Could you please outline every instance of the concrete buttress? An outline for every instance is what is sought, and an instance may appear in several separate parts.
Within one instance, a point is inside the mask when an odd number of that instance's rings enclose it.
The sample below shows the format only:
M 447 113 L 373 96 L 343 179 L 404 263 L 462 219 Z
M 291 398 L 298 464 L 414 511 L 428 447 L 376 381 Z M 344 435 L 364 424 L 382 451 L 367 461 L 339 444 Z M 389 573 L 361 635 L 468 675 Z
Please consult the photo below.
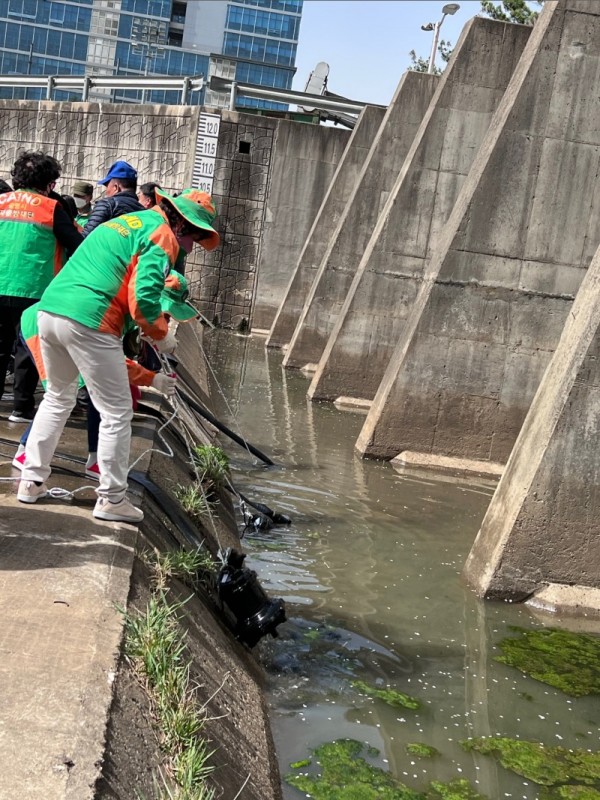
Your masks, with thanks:
M 508 458 L 545 369 L 555 349 L 572 302 L 600 240 L 600 114 L 596 100 L 600 68 L 600 5 L 592 0 L 553 0 L 546 2 L 426 268 L 424 277 L 357 443 L 357 451 L 371 457 L 390 458 L 404 450 L 503 462 Z
M 600 508 L 600 463 L 598 459 L 598 439 L 600 428 L 600 248 L 593 259 L 569 314 L 560 340 L 533 401 L 464 569 L 465 579 L 484 597 L 519 600 L 548 583 L 576 585 L 592 587 L 600 588 L 600 549 L 597 543 Z
M 383 118 L 386 109 L 367 106 L 362 112 L 353 131 L 303 246 L 294 271 L 272 324 L 266 343 L 267 347 L 280 347 L 287 344 L 290 340 L 316 268 L 320 262 L 333 228 L 339 219 L 352 192 L 358 177 Z
M 307 275 L 305 292 L 288 296 L 288 302 L 298 307 L 287 340 L 290 344 L 283 361 L 284 366 L 300 368 L 308 362 L 318 361 L 367 243 L 402 165 L 439 81 L 436 76 L 407 71 L 401 80 L 341 216 L 331 228 L 324 252 L 311 264 L 304 264 L 302 272 Z M 330 291 L 330 273 L 334 273 L 335 291 Z
M 363 254 L 326 346 L 309 390 L 310 398 L 332 400 L 340 396 L 360 397 L 373 400 L 420 286 L 425 265 L 435 246 L 441 229 L 449 217 L 457 197 L 529 37 L 532 28 L 475 17 L 466 26 L 419 129 L 366 249 Z M 327 274 L 330 283 L 336 278 L 330 270 Z

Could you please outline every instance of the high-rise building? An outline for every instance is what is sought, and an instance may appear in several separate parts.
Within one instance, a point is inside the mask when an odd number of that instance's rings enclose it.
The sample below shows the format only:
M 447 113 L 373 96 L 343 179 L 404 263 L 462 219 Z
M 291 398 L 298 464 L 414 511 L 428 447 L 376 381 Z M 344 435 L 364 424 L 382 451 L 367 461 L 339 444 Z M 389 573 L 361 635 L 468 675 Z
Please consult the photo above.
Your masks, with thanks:
M 303 0 L 0 0 L 0 75 L 121 75 L 218 76 L 270 87 L 290 88 L 293 79 Z M 117 101 L 141 101 L 143 92 L 94 90 L 89 99 L 111 99 Z M 42 99 L 46 94 L 44 89 L 0 88 L 0 98 Z M 197 104 L 226 105 L 224 94 L 207 89 L 192 94 L 190 102 Z M 176 103 L 180 99 L 177 91 L 150 91 L 146 98 L 150 102 Z M 238 106 L 286 108 L 280 104 L 249 98 L 239 98 Z M 55 91 L 55 99 L 79 99 L 75 92 Z

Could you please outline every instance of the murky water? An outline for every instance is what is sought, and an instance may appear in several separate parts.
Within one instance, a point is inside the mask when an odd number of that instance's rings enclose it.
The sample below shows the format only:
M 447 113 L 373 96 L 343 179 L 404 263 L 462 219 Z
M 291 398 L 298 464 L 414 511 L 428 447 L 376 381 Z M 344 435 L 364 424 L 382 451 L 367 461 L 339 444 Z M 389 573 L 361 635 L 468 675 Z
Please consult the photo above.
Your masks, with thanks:
M 268 675 L 272 720 L 282 775 L 290 772 L 289 763 L 306 758 L 311 747 L 343 737 L 357 739 L 380 750 L 369 762 L 391 771 L 411 788 L 423 790 L 429 781 L 468 777 L 487 798 L 538 798 L 540 788 L 495 764 L 490 758 L 464 752 L 457 742 L 468 737 L 500 735 L 574 748 L 599 749 L 600 699 L 573 699 L 494 660 L 498 641 L 510 634 L 509 625 L 535 627 L 544 624 L 523 607 L 480 602 L 460 581 L 461 570 L 495 486 L 483 481 L 437 480 L 428 475 L 399 474 L 390 465 L 360 460 L 352 450 L 364 418 L 306 399 L 307 381 L 301 374 L 281 369 L 281 353 L 265 351 L 263 340 L 218 333 L 207 339 L 207 349 L 231 409 L 216 401 L 224 418 L 280 464 L 277 469 L 264 469 L 240 449 L 230 449 L 235 483 L 246 494 L 293 518 L 293 525 L 245 537 L 250 564 L 259 574 L 265 590 L 286 600 L 289 622 L 280 627 L 280 638 L 262 642 L 258 649 Z M 423 701 L 421 710 L 396 709 L 361 694 L 352 684 L 353 679 L 402 691 Z M 434 745 L 443 755 L 430 761 L 409 756 L 404 747 L 413 741 Z M 304 795 L 284 784 L 284 796 L 290 800 Z

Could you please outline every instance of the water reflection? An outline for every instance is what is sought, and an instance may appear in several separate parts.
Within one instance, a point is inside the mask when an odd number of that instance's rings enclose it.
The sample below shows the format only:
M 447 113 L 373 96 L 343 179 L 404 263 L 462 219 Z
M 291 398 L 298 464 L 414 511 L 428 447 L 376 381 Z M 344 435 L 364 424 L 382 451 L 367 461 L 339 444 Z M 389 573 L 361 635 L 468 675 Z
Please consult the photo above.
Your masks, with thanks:
M 343 736 L 358 739 L 380 749 L 379 765 L 390 770 L 411 787 L 422 790 L 429 780 L 468 777 L 484 797 L 537 799 L 539 788 L 481 756 L 461 750 L 459 740 L 474 736 L 502 735 L 570 747 L 598 748 L 599 698 L 572 699 L 495 661 L 497 642 L 510 632 L 509 625 L 529 627 L 541 624 L 524 607 L 479 602 L 461 583 L 459 575 L 494 488 L 493 482 L 434 478 L 428 473 L 398 472 L 389 465 L 357 459 L 352 448 L 365 418 L 306 400 L 307 381 L 301 374 L 281 369 L 281 354 L 266 352 L 262 341 L 218 333 L 208 340 L 210 357 L 234 415 L 227 420 L 280 465 L 267 471 L 241 450 L 230 451 L 236 484 L 245 493 L 293 517 L 293 526 L 246 537 L 250 564 L 258 571 L 266 591 L 286 599 L 290 621 L 280 628 L 281 638 L 260 644 L 260 656 L 269 675 L 273 725 L 283 775 L 291 762 L 305 758 L 309 748 Z M 360 694 L 351 684 L 355 678 L 383 688 L 390 686 L 422 700 L 419 711 L 395 708 Z M 413 741 L 434 745 L 443 755 L 431 761 L 408 756 L 404 747 Z M 302 796 L 294 788 L 283 788 L 288 800 Z

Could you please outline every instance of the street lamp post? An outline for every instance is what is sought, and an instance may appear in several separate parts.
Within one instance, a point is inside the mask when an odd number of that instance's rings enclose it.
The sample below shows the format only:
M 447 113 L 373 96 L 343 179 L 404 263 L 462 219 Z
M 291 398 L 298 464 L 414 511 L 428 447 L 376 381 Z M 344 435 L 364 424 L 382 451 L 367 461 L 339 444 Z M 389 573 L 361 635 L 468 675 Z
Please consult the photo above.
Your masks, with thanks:
M 435 23 L 430 23 L 421 26 L 422 30 L 435 32 L 434 34 L 427 72 L 432 75 L 434 71 L 435 59 L 438 45 L 440 29 L 446 16 L 449 15 L 453 15 L 460 9 L 460 5 L 456 3 L 449 3 L 443 6 L 441 19 Z

